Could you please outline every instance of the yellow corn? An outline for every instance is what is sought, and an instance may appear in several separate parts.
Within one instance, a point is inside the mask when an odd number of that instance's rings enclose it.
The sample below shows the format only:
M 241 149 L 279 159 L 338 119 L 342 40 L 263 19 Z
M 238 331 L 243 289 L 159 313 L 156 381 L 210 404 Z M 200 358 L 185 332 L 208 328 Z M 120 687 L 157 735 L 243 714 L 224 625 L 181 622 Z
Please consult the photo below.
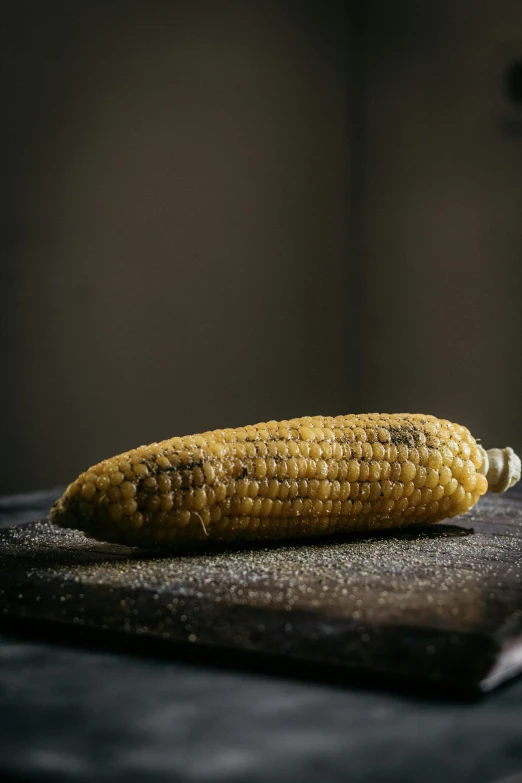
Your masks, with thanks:
M 366 531 L 442 520 L 468 511 L 488 489 L 488 481 L 481 471 L 488 459 L 466 427 L 423 414 L 370 414 L 332 417 L 306 417 L 174 438 L 135 449 L 94 465 L 71 484 L 51 511 L 51 521 L 66 527 L 76 528 L 97 539 L 141 546 L 191 545 L 199 542 L 293 538 L 353 531 Z

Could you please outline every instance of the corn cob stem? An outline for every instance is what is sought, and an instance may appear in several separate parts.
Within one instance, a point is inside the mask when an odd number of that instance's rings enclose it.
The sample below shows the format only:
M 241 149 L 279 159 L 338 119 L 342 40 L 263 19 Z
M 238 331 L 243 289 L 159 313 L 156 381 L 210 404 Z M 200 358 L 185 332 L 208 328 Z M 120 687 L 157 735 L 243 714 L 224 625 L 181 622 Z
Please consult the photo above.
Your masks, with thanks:
M 502 492 L 520 478 L 520 461 L 510 448 L 485 451 L 464 426 L 423 414 L 368 414 L 332 417 L 306 417 L 279 422 L 273 421 L 243 428 L 219 430 L 143 446 L 93 466 L 72 483 L 51 511 L 51 520 L 63 526 L 76 528 L 97 539 L 151 547 L 189 546 L 204 541 L 265 540 L 373 530 L 432 522 L 467 512 L 487 490 Z
M 494 448 L 487 451 L 480 447 L 483 459 L 483 463 L 479 470 L 482 474 L 486 476 L 489 491 L 496 493 L 501 493 L 515 485 L 521 478 L 521 460 L 509 446 L 503 449 Z

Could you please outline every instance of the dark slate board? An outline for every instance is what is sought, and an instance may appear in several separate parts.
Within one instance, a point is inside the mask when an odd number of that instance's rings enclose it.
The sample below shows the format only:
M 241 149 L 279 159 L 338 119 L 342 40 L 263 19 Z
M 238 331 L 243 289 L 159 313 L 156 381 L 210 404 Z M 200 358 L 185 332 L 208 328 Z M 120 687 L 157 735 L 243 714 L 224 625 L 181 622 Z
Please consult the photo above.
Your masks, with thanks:
M 0 612 L 9 618 L 23 618 L 160 639 L 167 643 L 185 642 L 266 653 L 288 660 L 308 661 L 367 674 L 387 675 L 456 691 L 491 688 L 522 670 L 522 495 L 511 493 L 503 497 L 485 496 L 476 509 L 456 522 L 380 535 L 223 551 L 198 552 L 172 557 L 91 541 L 79 533 L 57 529 L 44 520 L 0 531 Z

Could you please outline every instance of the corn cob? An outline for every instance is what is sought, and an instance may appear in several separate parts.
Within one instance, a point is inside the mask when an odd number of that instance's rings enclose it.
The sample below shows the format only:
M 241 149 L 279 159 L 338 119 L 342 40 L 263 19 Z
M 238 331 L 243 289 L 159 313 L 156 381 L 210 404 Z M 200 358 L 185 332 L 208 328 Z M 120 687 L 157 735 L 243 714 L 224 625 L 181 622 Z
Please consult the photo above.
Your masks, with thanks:
M 132 450 L 93 466 L 72 483 L 51 511 L 50 520 L 66 527 L 76 528 L 97 539 L 147 547 L 192 545 L 205 541 L 222 541 L 294 538 L 355 531 L 364 531 L 435 522 L 467 512 L 488 489 L 488 477 L 494 481 L 493 490 L 503 490 L 520 478 L 520 461 L 510 449 L 484 451 L 465 427 L 424 414 L 369 414 L 332 417 L 306 417 L 174 438 Z

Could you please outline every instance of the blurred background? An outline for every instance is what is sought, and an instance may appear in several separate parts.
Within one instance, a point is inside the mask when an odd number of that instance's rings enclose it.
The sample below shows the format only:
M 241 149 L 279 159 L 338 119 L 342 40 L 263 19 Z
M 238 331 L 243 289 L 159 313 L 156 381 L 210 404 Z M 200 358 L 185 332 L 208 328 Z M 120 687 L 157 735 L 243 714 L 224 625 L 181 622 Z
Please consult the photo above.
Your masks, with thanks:
M 521 0 L 353 0 L 82 0 L 3 0 L 0 11 L 1 114 L 0 133 L 0 234 L 1 404 L 0 494 L 40 489 L 67 482 L 88 465 L 139 444 L 207 429 L 302 415 L 379 411 L 425 411 L 464 423 L 487 445 L 522 447 L 522 18 Z

